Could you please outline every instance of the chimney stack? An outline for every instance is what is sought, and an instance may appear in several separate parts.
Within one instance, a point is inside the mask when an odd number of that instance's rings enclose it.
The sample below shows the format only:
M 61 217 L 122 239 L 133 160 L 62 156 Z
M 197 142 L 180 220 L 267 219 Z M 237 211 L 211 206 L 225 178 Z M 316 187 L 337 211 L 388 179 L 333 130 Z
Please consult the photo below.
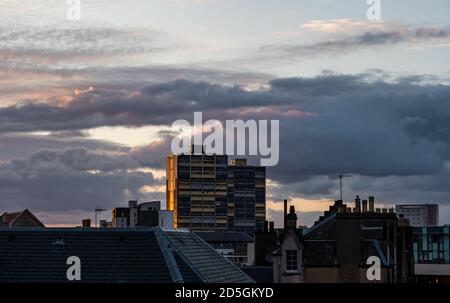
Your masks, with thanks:
M 363 200 L 362 203 L 362 212 L 365 213 L 368 211 L 367 205 L 368 207 L 368 202 L 367 200 Z
M 297 228 L 297 216 L 295 211 L 295 207 L 293 205 L 291 206 L 290 207 L 289 214 L 287 214 L 286 219 L 286 225 L 287 229 L 292 230 L 296 230 Z
M 374 196 L 369 196 L 369 212 L 374 212 Z
M 357 213 L 361 212 L 361 201 L 359 197 L 359 195 L 357 195 L 355 199 L 355 205 L 356 211 Z
M 270 222 L 269 223 L 269 232 L 274 232 L 275 230 L 274 226 L 274 222 L 272 221 Z
M 82 226 L 83 228 L 87 228 L 91 227 L 91 219 L 83 219 L 82 222 Z
M 287 201 L 285 198 L 284 203 L 284 228 L 286 231 L 287 227 Z

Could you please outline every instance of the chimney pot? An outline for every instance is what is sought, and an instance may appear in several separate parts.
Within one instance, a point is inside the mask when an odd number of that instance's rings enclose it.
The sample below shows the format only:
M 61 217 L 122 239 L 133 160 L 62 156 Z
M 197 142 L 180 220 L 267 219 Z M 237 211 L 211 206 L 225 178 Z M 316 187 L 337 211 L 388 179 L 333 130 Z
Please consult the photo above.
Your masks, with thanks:
M 298 229 L 297 228 L 297 217 L 294 206 L 290 206 L 289 214 L 286 215 L 286 225 L 287 229 L 294 230 Z
M 369 196 L 369 210 L 370 212 L 374 212 L 374 196 Z
M 367 212 L 368 201 L 367 200 L 363 200 L 362 203 L 362 212 L 365 212 L 363 213 Z
M 275 230 L 274 226 L 274 222 L 272 221 L 270 222 L 269 223 L 269 232 L 274 232 Z
M 359 195 L 357 195 L 355 199 L 355 204 L 356 212 L 359 212 L 357 213 L 361 212 L 361 201 L 359 197 Z
M 287 201 L 285 198 L 284 203 L 284 229 L 288 228 L 287 227 Z
M 83 228 L 87 228 L 91 227 L 91 219 L 83 219 L 82 222 L 82 226 Z

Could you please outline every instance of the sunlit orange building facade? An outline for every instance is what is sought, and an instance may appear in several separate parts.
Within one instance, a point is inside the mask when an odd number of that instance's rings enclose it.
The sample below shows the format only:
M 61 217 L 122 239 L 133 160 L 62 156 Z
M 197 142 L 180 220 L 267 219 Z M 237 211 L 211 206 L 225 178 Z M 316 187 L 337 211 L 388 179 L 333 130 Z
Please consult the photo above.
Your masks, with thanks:
M 242 231 L 250 233 L 263 228 L 265 219 L 265 167 L 247 166 L 247 162 L 243 159 L 232 161 L 232 165 L 228 165 L 228 155 L 187 154 L 185 155 L 168 155 L 166 162 L 166 197 L 167 209 L 174 211 L 174 224 L 176 228 L 189 228 L 194 231 Z

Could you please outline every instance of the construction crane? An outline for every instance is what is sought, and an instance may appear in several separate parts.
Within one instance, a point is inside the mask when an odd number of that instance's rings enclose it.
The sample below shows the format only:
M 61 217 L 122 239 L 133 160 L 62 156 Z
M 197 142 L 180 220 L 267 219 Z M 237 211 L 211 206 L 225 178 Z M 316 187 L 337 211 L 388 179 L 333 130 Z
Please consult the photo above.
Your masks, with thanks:
M 343 196 L 342 183 L 342 179 L 344 178 L 348 178 L 353 176 L 351 175 L 345 174 L 341 174 L 340 176 L 339 174 L 340 186 L 340 200 L 343 201 Z
M 107 210 L 105 209 L 100 207 L 96 207 L 98 208 L 95 208 L 95 227 L 98 227 L 98 221 L 97 223 L 98 214 L 102 214 L 100 213 Z

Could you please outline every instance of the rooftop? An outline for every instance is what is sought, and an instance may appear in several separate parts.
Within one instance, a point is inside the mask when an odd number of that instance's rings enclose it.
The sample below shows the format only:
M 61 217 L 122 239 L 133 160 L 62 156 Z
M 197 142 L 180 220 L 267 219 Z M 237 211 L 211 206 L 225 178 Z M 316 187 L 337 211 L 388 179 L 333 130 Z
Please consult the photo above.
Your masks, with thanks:
M 237 267 L 214 251 L 211 247 L 195 234 L 187 232 L 154 228 L 121 229 L 111 228 L 107 229 L 85 228 L 49 228 L 45 229 L 29 228 L 0 229 L 0 282 L 51 282 L 62 283 L 67 282 L 66 273 L 69 266 L 65 264 L 69 256 L 78 256 L 81 261 L 81 283 L 143 283 L 174 282 L 223 282 L 250 283 L 254 281 Z
M 214 242 L 222 243 L 229 242 L 252 242 L 255 240 L 247 234 L 243 232 L 195 232 L 197 235 L 205 241 L 209 243 Z

